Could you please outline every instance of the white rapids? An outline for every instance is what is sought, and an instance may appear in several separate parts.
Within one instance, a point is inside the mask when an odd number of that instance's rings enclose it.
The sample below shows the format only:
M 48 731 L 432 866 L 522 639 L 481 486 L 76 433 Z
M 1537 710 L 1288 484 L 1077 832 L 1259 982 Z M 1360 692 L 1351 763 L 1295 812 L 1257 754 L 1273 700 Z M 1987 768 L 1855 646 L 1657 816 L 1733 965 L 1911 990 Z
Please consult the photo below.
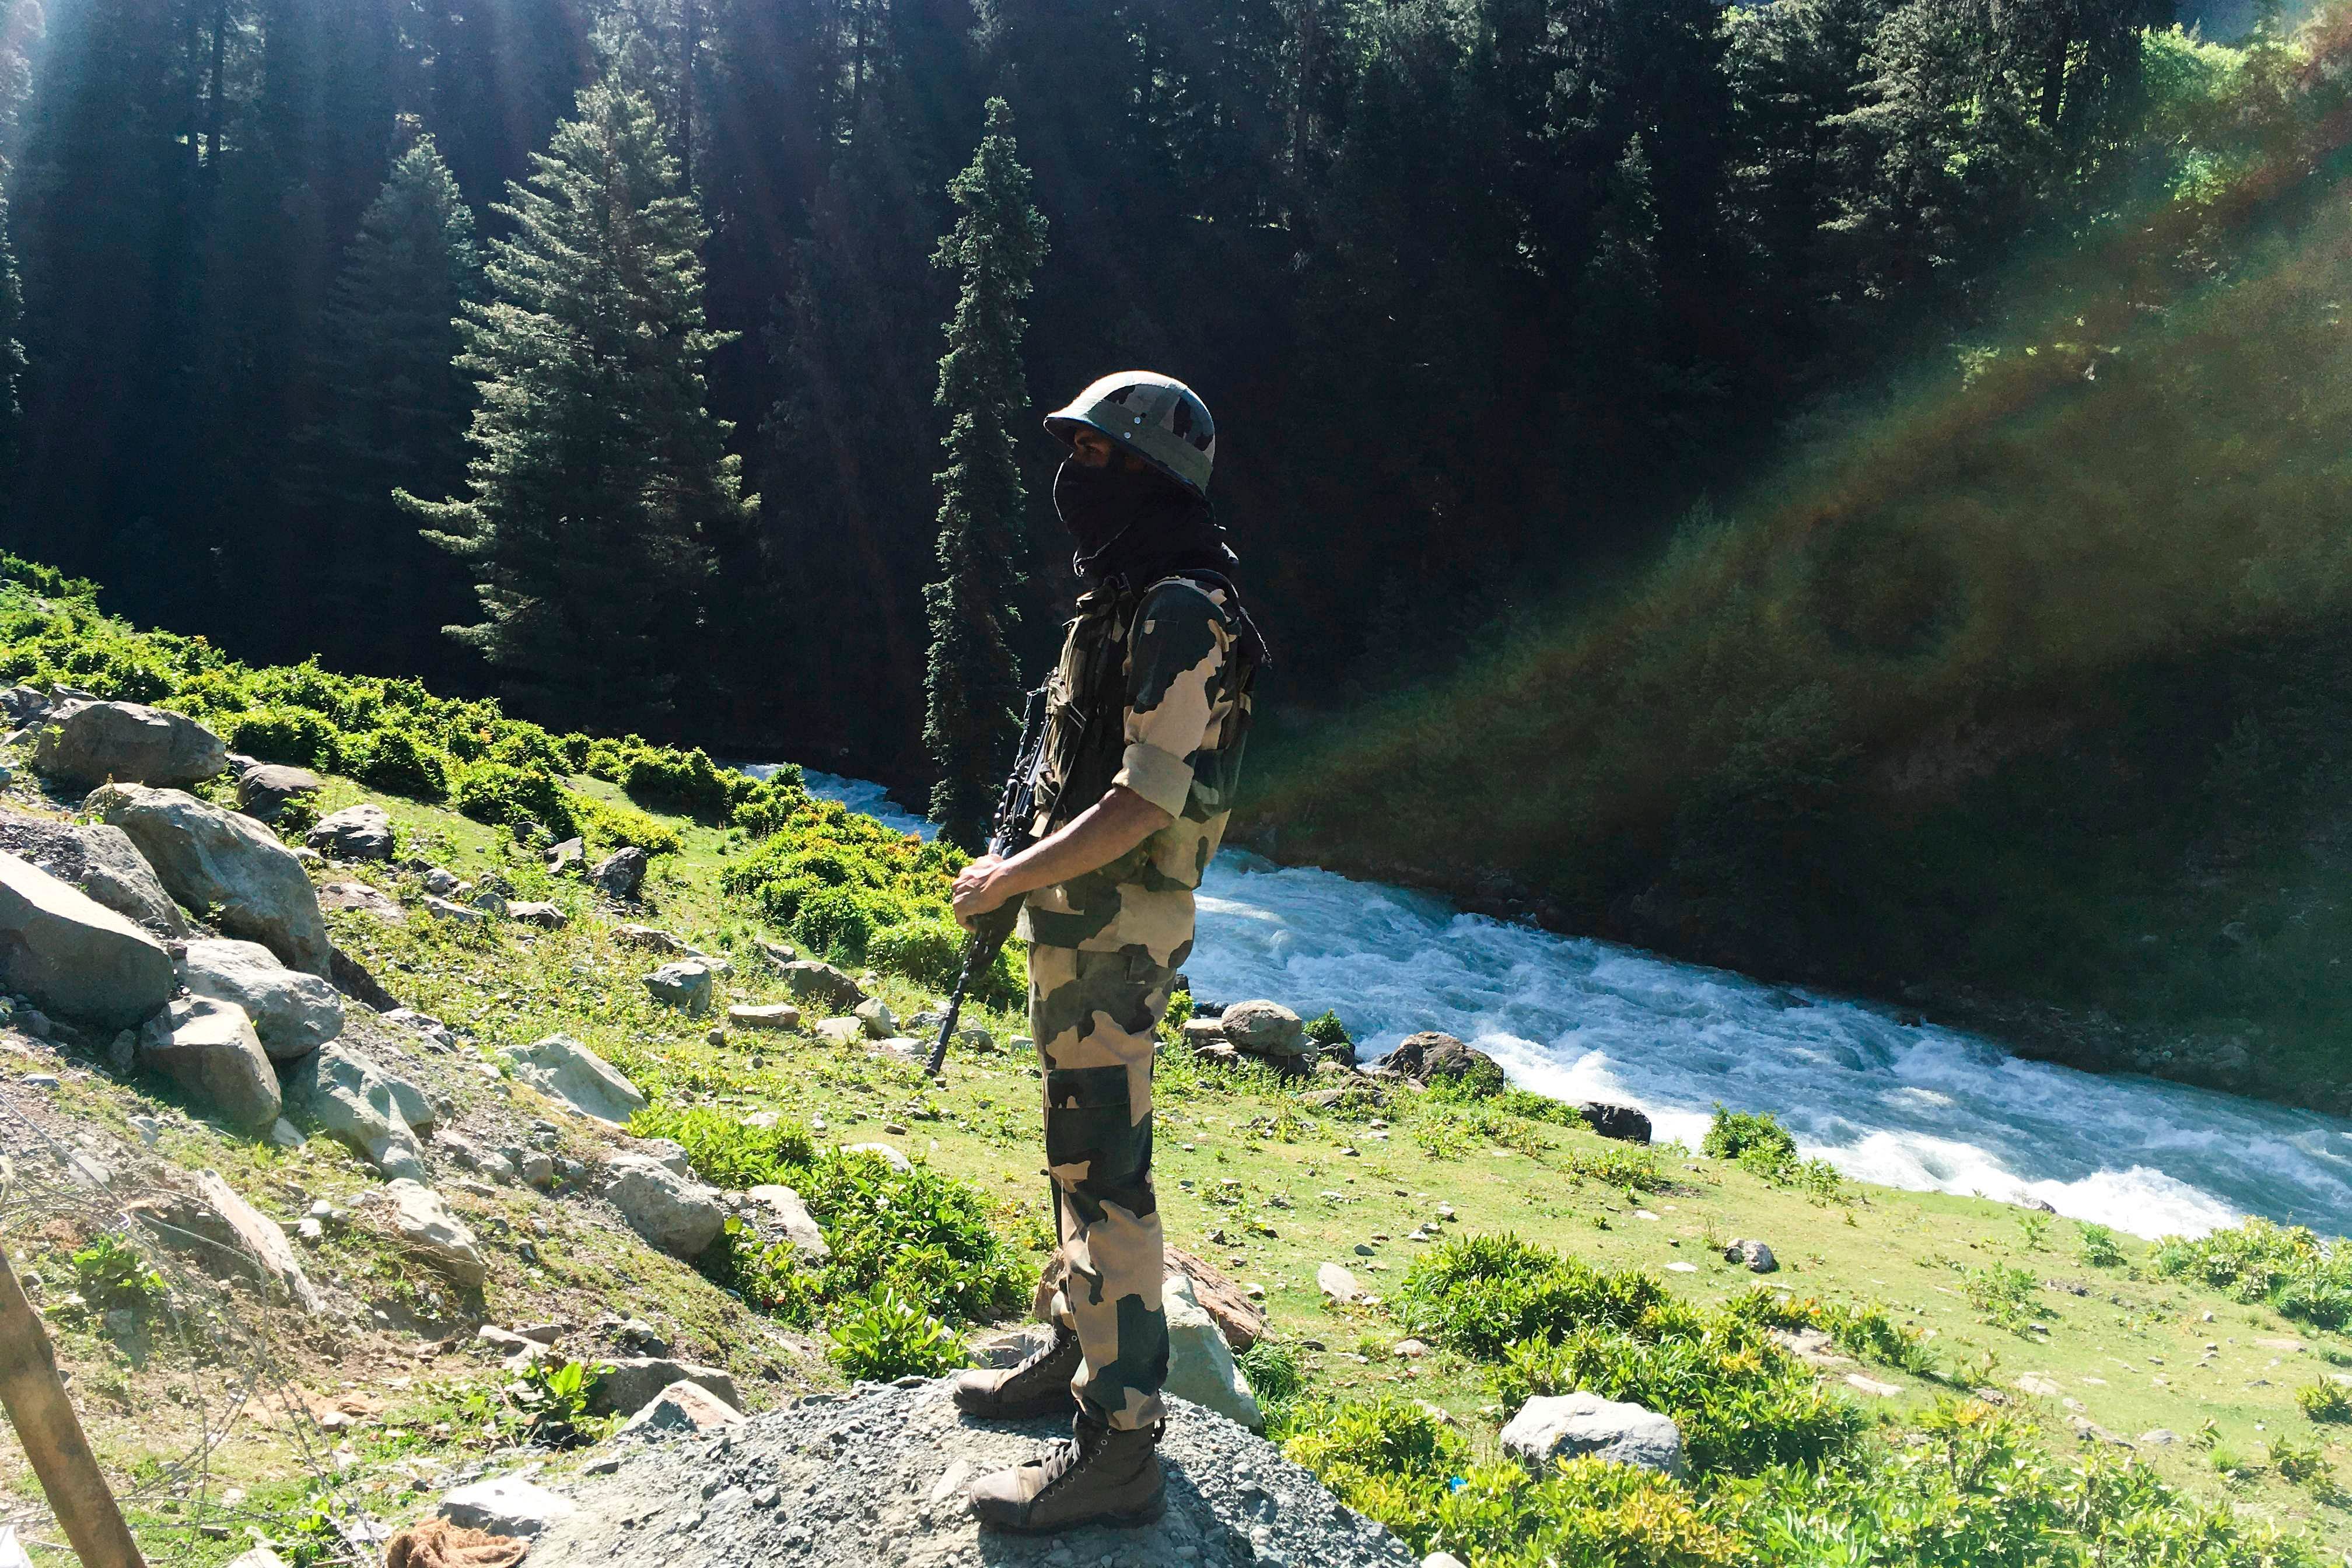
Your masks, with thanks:
M 1456 910 L 1434 897 L 1227 850 L 1213 868 L 1200 898 L 1198 942 L 1185 968 L 1199 995 L 1224 1002 L 1269 996 L 1308 1016 L 1334 1008 L 1369 1056 L 1419 1030 L 1444 1030 L 1492 1053 L 1519 1086 L 1572 1101 L 1604 1099 L 1641 1105 L 1662 1137 L 1696 1146 L 1716 1104 L 1775 1113 L 1796 1133 L 1801 1150 L 1857 1179 L 1900 1187 L 2046 1202 L 2063 1215 L 2146 1237 L 2200 1233 L 2253 1213 L 2338 1234 L 2352 1231 L 2352 1121 L 2143 1078 L 2097 1075 L 2017 1058 L 1983 1037 L 1933 1026 L 1907 1027 L 1875 1007 Z M 810 791 L 928 837 L 930 826 L 888 802 L 879 785 L 808 771 Z

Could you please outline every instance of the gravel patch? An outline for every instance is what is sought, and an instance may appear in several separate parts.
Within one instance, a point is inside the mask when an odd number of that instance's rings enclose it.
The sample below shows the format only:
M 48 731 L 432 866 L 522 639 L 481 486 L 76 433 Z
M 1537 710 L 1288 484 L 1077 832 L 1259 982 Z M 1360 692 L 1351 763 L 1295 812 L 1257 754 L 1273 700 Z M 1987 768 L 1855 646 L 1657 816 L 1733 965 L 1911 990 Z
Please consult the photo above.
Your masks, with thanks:
M 617 1469 L 560 1486 L 580 1511 L 551 1525 L 532 1548 L 529 1568 L 868 1568 L 876 1563 L 923 1568 L 1164 1568 L 1176 1563 L 1214 1568 L 1414 1568 L 1417 1559 L 1391 1531 L 1338 1503 L 1309 1474 L 1240 1426 L 1175 1399 L 1161 1453 L 1168 1474 L 1168 1513 L 1153 1525 L 1131 1530 L 1091 1528 L 1052 1538 L 982 1534 L 966 1509 L 963 1491 L 974 1477 L 1026 1460 L 1069 1427 L 1066 1420 L 982 1425 L 961 1416 L 938 1380 L 902 1386 L 864 1385 L 848 1395 L 817 1395 L 720 1432 L 616 1444 Z

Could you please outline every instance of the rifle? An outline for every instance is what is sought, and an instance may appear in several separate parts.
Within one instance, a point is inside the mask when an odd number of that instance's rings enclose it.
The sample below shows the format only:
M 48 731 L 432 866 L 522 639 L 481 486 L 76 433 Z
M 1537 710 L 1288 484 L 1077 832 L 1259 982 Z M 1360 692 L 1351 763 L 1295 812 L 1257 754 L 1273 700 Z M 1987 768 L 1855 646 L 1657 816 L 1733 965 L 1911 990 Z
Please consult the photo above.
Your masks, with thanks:
M 1014 765 L 1003 789 L 992 821 L 987 853 L 1000 857 L 1015 855 L 1034 842 L 1036 774 L 1047 739 L 1043 718 L 1045 686 L 1029 692 Z M 1023 898 L 1016 897 L 976 921 L 964 943 L 961 971 L 940 1032 L 925 1066 L 926 1077 L 939 1077 L 968 991 L 977 978 L 986 973 L 1016 926 Z

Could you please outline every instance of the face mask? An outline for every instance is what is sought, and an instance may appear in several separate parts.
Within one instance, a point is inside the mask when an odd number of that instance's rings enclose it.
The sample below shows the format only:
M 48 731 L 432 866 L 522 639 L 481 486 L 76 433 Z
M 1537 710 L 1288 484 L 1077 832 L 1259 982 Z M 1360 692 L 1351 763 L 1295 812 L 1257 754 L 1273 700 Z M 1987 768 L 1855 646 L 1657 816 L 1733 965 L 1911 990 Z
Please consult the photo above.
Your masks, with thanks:
M 1057 472 L 1052 492 L 1056 513 L 1076 542 L 1080 558 L 1091 556 L 1118 537 L 1139 517 L 1151 489 L 1151 475 L 1129 471 L 1114 461 L 1097 468 L 1082 465 L 1074 458 L 1065 461 Z

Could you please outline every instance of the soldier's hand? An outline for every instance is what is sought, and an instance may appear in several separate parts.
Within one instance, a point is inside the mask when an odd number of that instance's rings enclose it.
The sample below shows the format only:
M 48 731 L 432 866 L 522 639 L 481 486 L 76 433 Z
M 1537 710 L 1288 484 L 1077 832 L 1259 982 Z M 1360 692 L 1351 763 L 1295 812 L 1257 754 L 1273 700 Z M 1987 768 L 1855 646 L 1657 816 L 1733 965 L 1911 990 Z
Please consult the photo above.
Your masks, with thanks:
M 959 923 L 969 931 L 978 919 L 1001 907 L 1008 896 L 996 887 L 994 874 L 1004 862 L 996 855 L 983 855 L 969 864 L 957 877 L 951 893 L 952 910 Z

